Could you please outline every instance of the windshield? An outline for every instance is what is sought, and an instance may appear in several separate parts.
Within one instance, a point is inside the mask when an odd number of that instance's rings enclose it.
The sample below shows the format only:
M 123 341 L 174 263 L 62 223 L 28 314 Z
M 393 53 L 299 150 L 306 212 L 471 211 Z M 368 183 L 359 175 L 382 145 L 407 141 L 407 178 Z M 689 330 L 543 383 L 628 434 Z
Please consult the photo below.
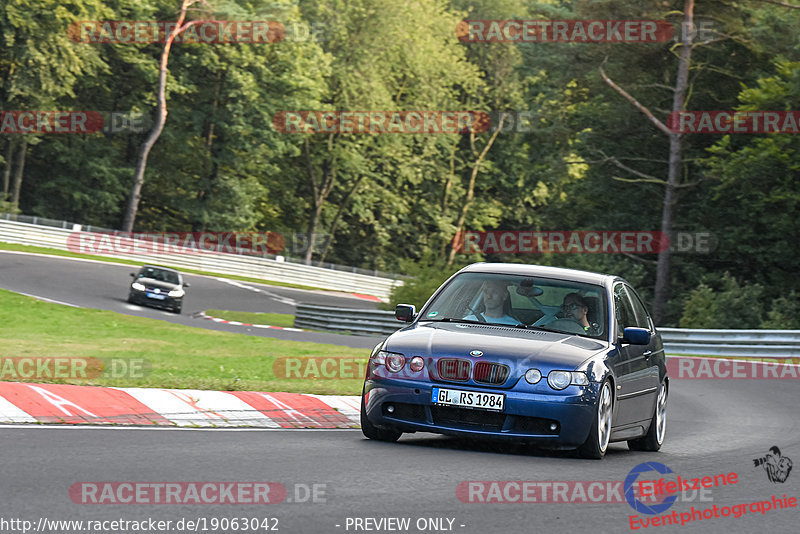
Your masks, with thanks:
M 606 303 L 605 292 L 601 286 L 557 279 L 483 273 L 464 273 L 455 277 L 433 301 L 422 312 L 420 321 L 470 322 L 521 327 L 529 327 L 596 338 L 604 338 L 607 331 Z
M 179 284 L 178 272 L 150 267 L 143 267 L 140 271 L 138 275 L 139 278 L 148 278 L 172 284 Z

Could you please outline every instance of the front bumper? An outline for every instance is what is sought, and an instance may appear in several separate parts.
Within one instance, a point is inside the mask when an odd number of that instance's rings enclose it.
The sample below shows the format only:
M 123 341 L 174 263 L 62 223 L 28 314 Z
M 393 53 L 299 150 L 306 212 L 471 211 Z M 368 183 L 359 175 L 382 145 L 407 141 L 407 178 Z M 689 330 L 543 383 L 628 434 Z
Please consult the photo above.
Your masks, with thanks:
M 163 299 L 149 298 L 146 291 L 129 290 L 129 300 L 138 304 L 154 307 L 171 309 L 180 308 L 182 304 L 183 297 L 170 297 L 165 293 L 161 293 L 164 297 Z
M 587 386 L 572 386 L 552 394 L 534 393 L 502 389 L 478 388 L 471 386 L 425 381 L 381 379 L 368 379 L 365 383 L 365 415 L 374 426 L 395 428 L 407 432 L 419 431 L 470 437 L 508 438 L 533 442 L 541 445 L 557 447 L 575 447 L 585 443 L 594 420 L 596 403 L 601 383 L 591 383 Z M 439 406 L 431 401 L 432 387 L 444 387 L 452 389 L 485 393 L 497 393 L 506 395 L 504 410 L 500 412 L 463 408 Z

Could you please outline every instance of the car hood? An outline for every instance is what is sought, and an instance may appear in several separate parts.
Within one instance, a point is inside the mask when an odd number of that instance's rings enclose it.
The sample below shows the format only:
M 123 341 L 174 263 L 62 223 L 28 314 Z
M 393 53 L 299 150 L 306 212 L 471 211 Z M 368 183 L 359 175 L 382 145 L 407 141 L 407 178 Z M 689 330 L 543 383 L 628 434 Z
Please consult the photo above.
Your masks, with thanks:
M 134 281 L 144 284 L 148 287 L 164 289 L 165 290 L 171 290 L 180 287 L 180 284 L 174 284 L 153 279 L 152 278 L 142 277 L 143 278 L 138 278 Z
M 425 357 L 456 357 L 474 360 L 495 361 L 510 365 L 512 369 L 522 373 L 533 366 L 544 372 L 555 369 L 572 370 L 601 350 L 608 348 L 608 343 L 574 335 L 498 326 L 451 323 L 422 323 L 394 333 L 386 341 L 383 348 L 388 351 L 402 353 L 408 357 L 419 355 Z M 484 353 L 479 358 L 471 357 L 470 352 L 476 350 Z

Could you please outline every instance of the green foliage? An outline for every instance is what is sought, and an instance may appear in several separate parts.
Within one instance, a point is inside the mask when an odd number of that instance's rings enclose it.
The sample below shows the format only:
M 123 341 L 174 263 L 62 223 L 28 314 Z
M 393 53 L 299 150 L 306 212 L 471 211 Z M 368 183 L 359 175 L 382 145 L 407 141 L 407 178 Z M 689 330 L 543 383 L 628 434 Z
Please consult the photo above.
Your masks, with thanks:
M 740 285 L 729 273 L 725 273 L 722 278 L 709 283 L 710 285 L 703 283 L 691 291 L 685 303 L 679 327 L 688 328 L 736 329 L 761 328 L 764 312 L 764 305 L 761 299 L 764 291 L 762 286 L 758 284 L 748 284 Z
M 760 326 L 761 328 L 772 329 L 800 329 L 800 296 L 796 291 L 791 291 L 788 295 L 780 296 L 772 301 L 772 306 L 765 319 Z

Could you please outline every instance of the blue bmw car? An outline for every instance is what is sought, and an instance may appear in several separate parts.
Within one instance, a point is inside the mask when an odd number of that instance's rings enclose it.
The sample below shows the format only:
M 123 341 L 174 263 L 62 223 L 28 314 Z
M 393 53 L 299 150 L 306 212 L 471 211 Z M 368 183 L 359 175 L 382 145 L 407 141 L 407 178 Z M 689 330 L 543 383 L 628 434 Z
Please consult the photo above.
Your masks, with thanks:
M 669 384 L 662 341 L 640 297 L 626 281 L 616 276 L 544 266 L 487 263 L 470 265 L 449 278 L 433 295 L 418 314 L 413 305 L 397 305 L 396 319 L 411 323 L 372 349 L 362 396 L 361 425 L 366 438 L 395 442 L 403 433 L 428 432 L 458 436 L 509 439 L 530 442 L 547 448 L 576 449 L 581 457 L 599 459 L 605 455 L 609 442 L 626 441 L 631 450 L 658 451 L 664 441 Z

